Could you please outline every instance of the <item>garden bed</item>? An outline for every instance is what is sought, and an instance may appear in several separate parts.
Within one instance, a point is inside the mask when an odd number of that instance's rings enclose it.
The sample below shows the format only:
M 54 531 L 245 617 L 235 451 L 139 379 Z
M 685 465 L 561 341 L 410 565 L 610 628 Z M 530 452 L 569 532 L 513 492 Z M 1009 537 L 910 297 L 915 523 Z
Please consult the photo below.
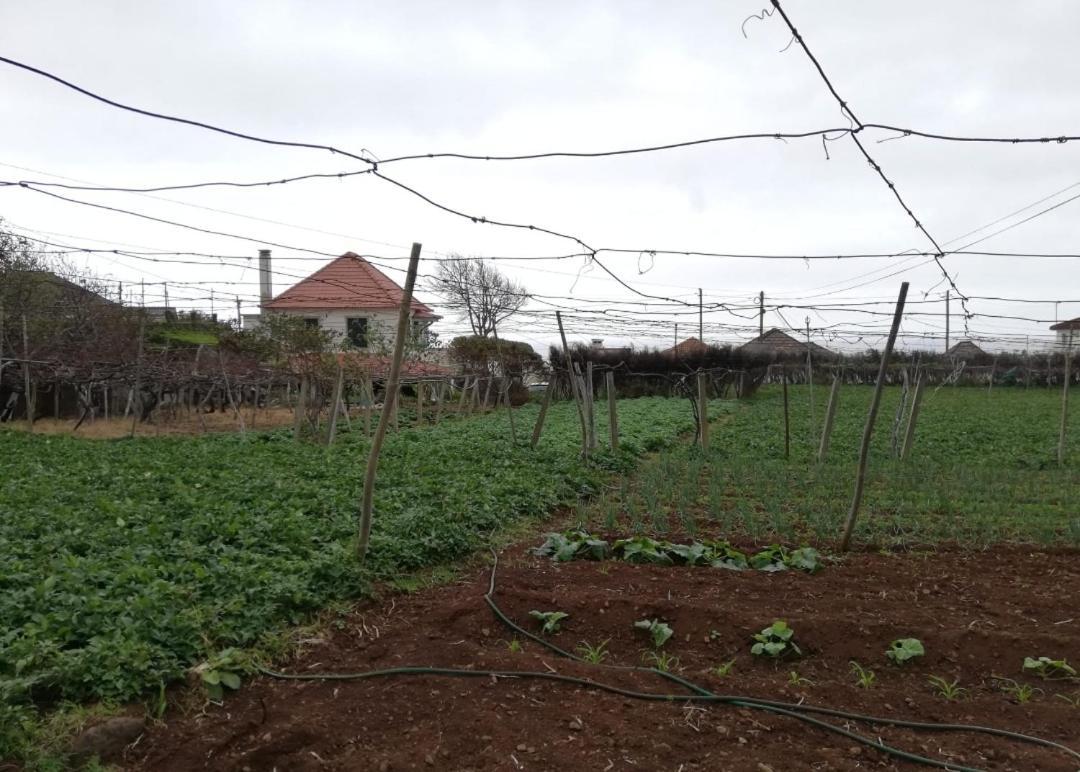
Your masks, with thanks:
M 1080 749 L 1080 707 L 1068 703 L 1080 693 L 1080 683 L 1042 680 L 1021 672 L 1025 656 L 1080 659 L 1080 617 L 1072 600 L 1080 594 L 1078 551 L 1009 546 L 977 552 L 954 550 L 855 554 L 814 574 L 588 561 L 552 562 L 519 545 L 503 552 L 493 599 L 507 616 L 531 632 L 540 631 L 532 609 L 569 613 L 549 640 L 566 650 L 607 640 L 605 665 L 639 665 L 652 643 L 634 621 L 661 618 L 675 632 L 662 651 L 679 659 L 674 672 L 717 693 L 837 708 L 863 714 L 938 723 L 970 723 L 1032 734 Z M 127 767 L 144 770 L 372 769 L 509 770 L 666 770 L 909 769 L 923 768 L 785 716 L 733 705 L 692 703 L 684 698 L 653 703 L 571 684 L 533 678 L 457 677 L 426 674 L 337 681 L 292 681 L 258 676 L 219 706 L 186 715 L 169 714 L 128 754 Z M 283 671 L 294 674 L 349 673 L 411 665 L 566 674 L 642 692 L 688 693 L 657 675 L 570 662 L 501 624 L 484 601 L 490 571 L 479 568 L 454 584 L 368 603 L 321 630 Z M 1076 770 L 1078 761 L 1057 750 L 979 734 L 917 730 L 818 716 L 863 735 L 939 761 L 978 769 Z M 774 663 L 751 655 L 751 636 L 778 618 L 788 621 L 805 656 Z M 899 668 L 883 655 L 891 640 L 911 636 L 924 642 L 926 655 Z M 931 674 L 959 684 L 960 699 L 946 701 L 928 682 Z M 876 673 L 872 688 L 858 687 L 849 663 L 853 660 Z M 1036 690 L 1022 703 L 996 675 Z M 709 671 L 733 659 L 724 676 Z

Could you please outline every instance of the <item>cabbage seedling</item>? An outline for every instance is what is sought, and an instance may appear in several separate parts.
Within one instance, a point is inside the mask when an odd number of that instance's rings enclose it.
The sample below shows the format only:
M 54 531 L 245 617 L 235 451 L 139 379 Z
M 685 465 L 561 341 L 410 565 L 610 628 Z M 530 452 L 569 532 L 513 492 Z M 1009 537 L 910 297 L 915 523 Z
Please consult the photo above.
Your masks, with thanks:
M 779 658 L 792 654 L 796 656 L 801 656 L 801 650 L 793 640 L 794 630 L 783 620 L 776 620 L 772 624 L 753 636 L 754 643 L 751 649 L 752 655 L 774 658 Z
M 670 626 L 660 620 L 654 619 L 652 620 L 639 620 L 634 623 L 635 628 L 648 631 L 652 641 L 653 646 L 658 649 L 662 647 L 672 636 L 674 632 Z
M 542 626 L 540 631 L 546 635 L 555 633 L 559 630 L 561 620 L 568 618 L 569 614 L 559 611 L 542 612 L 537 610 L 531 610 L 530 616 L 539 621 Z
M 923 656 L 925 652 L 924 646 L 920 640 L 915 638 L 901 638 L 893 641 L 885 652 L 887 657 L 897 665 L 901 665 L 915 658 Z

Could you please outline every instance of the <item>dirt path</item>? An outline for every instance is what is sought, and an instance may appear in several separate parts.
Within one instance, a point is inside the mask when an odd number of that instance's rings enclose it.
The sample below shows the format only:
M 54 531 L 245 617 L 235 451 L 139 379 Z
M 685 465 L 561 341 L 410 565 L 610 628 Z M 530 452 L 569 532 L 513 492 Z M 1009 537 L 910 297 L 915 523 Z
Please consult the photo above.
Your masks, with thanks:
M 899 555 L 859 554 L 816 575 L 639 566 L 613 562 L 556 564 L 529 556 L 523 544 L 503 552 L 496 599 L 508 616 L 533 631 L 529 610 L 562 610 L 570 614 L 552 640 L 564 648 L 609 640 L 609 664 L 638 665 L 648 643 L 632 622 L 659 616 L 676 631 L 664 649 L 679 658 L 679 673 L 716 691 L 931 722 L 969 722 L 1031 733 L 1080 749 L 1080 710 L 1054 695 L 1079 693 L 1080 685 L 1026 678 L 1020 672 L 1023 657 L 1044 655 L 1080 663 L 1080 553 L 1019 548 Z M 128 768 L 140 770 L 608 770 L 776 770 L 923 769 L 788 718 L 733 706 L 644 701 L 543 680 L 402 676 L 356 681 L 287 681 L 258 677 L 224 704 L 197 716 L 170 715 L 137 746 Z M 489 572 L 481 569 L 455 584 L 366 605 L 283 668 L 291 673 L 353 672 L 413 665 L 554 672 L 577 675 L 644 691 L 679 691 L 657 677 L 568 662 L 529 641 L 517 652 L 508 643 L 513 637 L 483 602 Z M 979 735 L 847 724 L 852 729 L 922 755 L 981 769 L 1076 770 L 1080 763 L 1061 752 Z M 808 656 L 777 667 L 750 657 L 749 636 L 777 618 L 787 619 Z M 903 669 L 887 664 L 882 652 L 893 638 L 920 637 L 928 652 L 922 660 Z M 926 681 L 930 673 L 958 680 L 969 691 L 961 701 L 948 702 L 935 695 Z M 1018 704 L 996 686 L 995 673 L 1042 689 L 1027 703 Z M 876 671 L 876 684 L 868 690 L 856 687 L 848 665 L 853 659 Z M 705 671 L 734 657 L 732 672 L 722 679 Z M 792 684 L 790 670 L 810 683 Z

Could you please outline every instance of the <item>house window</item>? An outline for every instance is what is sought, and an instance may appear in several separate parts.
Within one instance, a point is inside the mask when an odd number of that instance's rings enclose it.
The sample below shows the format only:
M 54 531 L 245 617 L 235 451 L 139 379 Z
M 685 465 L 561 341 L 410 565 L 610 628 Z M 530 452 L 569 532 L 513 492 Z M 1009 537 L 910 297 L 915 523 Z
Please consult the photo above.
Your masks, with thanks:
M 317 329 L 319 326 L 319 319 L 316 317 L 304 317 L 304 323 L 307 328 L 313 328 Z
M 411 320 L 411 336 L 413 341 L 418 342 L 427 342 L 427 338 L 428 322 L 421 320 Z
M 368 319 L 364 317 L 346 318 L 346 330 L 348 339 L 356 348 L 367 348 L 368 344 Z

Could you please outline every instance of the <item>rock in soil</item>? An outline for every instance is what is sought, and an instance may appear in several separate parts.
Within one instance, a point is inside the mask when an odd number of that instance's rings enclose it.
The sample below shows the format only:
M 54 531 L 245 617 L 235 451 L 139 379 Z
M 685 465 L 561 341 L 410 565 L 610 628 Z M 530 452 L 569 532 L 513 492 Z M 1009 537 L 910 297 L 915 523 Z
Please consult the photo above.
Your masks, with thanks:
M 76 765 L 84 764 L 96 756 L 103 761 L 118 758 L 126 747 L 135 741 L 145 730 L 145 719 L 124 716 L 107 719 L 86 729 L 73 739 L 70 748 L 72 760 Z

